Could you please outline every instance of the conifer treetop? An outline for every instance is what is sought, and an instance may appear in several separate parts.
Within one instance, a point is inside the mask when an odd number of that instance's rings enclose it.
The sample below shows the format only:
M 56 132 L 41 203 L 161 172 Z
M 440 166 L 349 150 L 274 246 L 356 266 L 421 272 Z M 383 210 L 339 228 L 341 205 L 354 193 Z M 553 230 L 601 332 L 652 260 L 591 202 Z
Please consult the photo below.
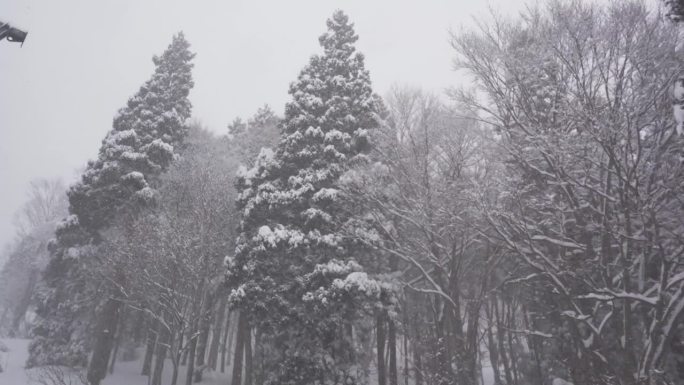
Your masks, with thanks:
M 186 119 L 190 117 L 191 105 L 187 97 L 193 85 L 191 72 L 193 55 L 183 34 L 179 32 L 163 54 L 153 59 L 156 67 L 152 75 L 114 118 L 113 126 L 103 141 L 97 159 L 88 163 L 80 181 L 72 186 L 68 192 L 70 215 L 56 228 L 56 241 L 51 244 L 51 259 L 45 270 L 41 289 L 37 297 L 34 339 L 29 348 L 28 367 L 51 364 L 83 367 L 88 362 L 89 348 L 88 342 L 91 319 L 90 308 L 98 304 L 93 302 L 91 273 L 86 266 L 92 260 L 102 236 L 101 231 L 109 227 L 123 210 L 131 212 L 154 200 L 154 181 L 177 155 L 177 148 L 187 135 Z
M 367 151 L 367 131 L 377 127 L 377 100 L 373 93 L 368 71 L 364 67 L 362 55 L 355 52 L 354 43 L 357 37 L 347 16 L 338 10 L 327 22 L 328 30 L 319 40 L 324 49 L 324 54 L 313 56 L 290 87 L 289 92 L 293 99 L 286 105 L 285 117 L 281 125 L 283 135 L 271 160 L 259 158 L 253 170 L 244 170 L 238 177 L 238 188 L 242 190 L 238 204 L 244 211 L 243 231 L 256 231 L 265 221 L 272 229 L 289 228 L 288 235 L 304 233 L 312 245 L 318 245 L 335 251 L 318 256 L 325 261 L 334 254 L 344 253 L 345 247 L 336 241 L 342 238 L 336 233 L 346 218 L 334 202 L 338 199 L 336 194 L 331 194 L 340 175 Z M 257 216 L 268 212 L 268 219 Z
M 190 90 L 194 85 L 191 72 L 194 65 L 191 61 L 196 55 L 190 51 L 190 44 L 185 38 L 183 33 L 179 32 L 174 36 L 170 45 L 160 56 L 155 55 L 152 59 L 155 65 L 155 70 L 152 76 L 128 102 L 125 108 L 120 109 L 113 123 L 114 131 L 135 130 L 144 142 L 149 142 L 160 137 L 172 146 L 186 135 L 185 128 L 172 124 L 174 119 L 183 122 L 190 117 L 192 105 L 187 98 Z M 161 112 L 154 120 L 141 120 L 141 114 L 143 118 L 153 116 L 157 112 Z
M 319 37 L 319 42 L 324 49 L 327 56 L 335 57 L 339 59 L 345 60 L 351 57 L 356 50 L 354 45 L 358 39 L 358 35 L 355 34 L 354 28 L 354 24 L 349 22 L 348 16 L 342 10 L 336 10 L 331 18 L 326 21 L 328 31 Z
M 119 208 L 128 203 L 132 196 L 146 202 L 153 198 L 154 193 L 150 185 L 150 180 L 166 169 L 176 155 L 177 149 L 187 135 L 186 121 L 191 115 L 191 104 L 188 99 L 189 91 L 194 85 L 191 72 L 193 65 L 191 61 L 195 55 L 189 50 L 190 46 L 181 31 L 174 36 L 170 45 L 160 56 L 154 56 L 155 69 L 152 75 L 118 112 L 113 121 L 113 127 L 102 142 L 97 159 L 89 163 L 79 183 L 72 186 L 69 192 L 70 212 L 77 217 L 80 225 L 91 231 L 96 231 L 109 223 Z
M 281 139 L 275 151 L 262 150 L 252 169 L 241 169 L 237 178 L 238 197 L 237 202 L 243 216 L 234 258 L 226 258 L 228 284 L 234 288 L 230 297 L 231 304 L 244 310 L 269 333 L 275 333 L 289 347 L 279 346 L 284 357 L 302 356 L 316 366 L 318 356 L 334 355 L 348 357 L 340 351 L 349 351 L 344 338 L 334 343 L 326 340 L 324 336 L 336 333 L 327 321 L 345 314 L 349 317 L 361 317 L 362 312 L 353 303 L 371 306 L 387 296 L 388 287 L 379 284 L 362 271 L 361 263 L 368 253 L 368 249 L 348 235 L 349 227 L 353 225 L 349 205 L 338 185 L 340 176 L 356 164 L 363 163 L 369 146 L 368 132 L 378 127 L 378 98 L 373 92 L 368 71 L 364 67 L 363 56 L 355 50 L 354 44 L 358 39 L 346 15 L 337 10 L 327 23 L 328 30 L 319 40 L 324 53 L 312 57 L 288 90 L 292 99 L 286 105 L 285 116 L 281 125 Z M 285 377 L 292 375 L 302 384 L 308 368 L 296 360 L 282 365 L 282 375 L 276 383 L 290 383 Z M 304 341 L 298 340 L 302 322 L 311 325 L 311 335 Z M 348 364 L 339 359 L 340 368 Z M 330 307 L 333 301 L 343 305 Z
M 375 111 L 376 107 L 369 74 L 364 65 L 363 55 L 357 52 L 354 45 L 358 38 L 353 29 L 353 25 L 342 11 L 336 11 L 332 17 L 327 21 L 328 31 L 321 36 L 319 40 L 325 54 L 312 56 L 308 65 L 300 72 L 297 80 L 291 84 L 289 92 L 293 100 L 286 104 L 283 126 L 284 137 L 278 151 L 284 162 L 285 170 L 294 173 L 306 168 L 327 168 L 332 172 L 329 179 L 336 179 L 342 170 L 339 166 L 349 161 L 364 150 L 366 142 L 366 130 L 377 126 Z

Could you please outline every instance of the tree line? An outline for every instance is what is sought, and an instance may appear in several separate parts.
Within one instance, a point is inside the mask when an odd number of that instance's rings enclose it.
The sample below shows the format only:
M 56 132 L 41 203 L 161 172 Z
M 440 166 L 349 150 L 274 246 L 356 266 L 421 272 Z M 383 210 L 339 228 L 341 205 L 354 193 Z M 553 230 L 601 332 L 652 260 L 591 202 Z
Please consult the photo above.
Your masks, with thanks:
M 245 122 L 236 118 L 223 135 L 210 134 L 191 113 L 192 51 L 181 32 L 155 61 L 155 73 L 117 114 L 96 158 L 61 200 L 59 184 L 37 184 L 21 216 L 24 224 L 3 271 L 3 293 L 0 320 L 4 331 L 32 336 L 28 366 L 61 365 L 84 368 L 89 384 L 99 384 L 119 360 L 142 358 L 141 374 L 160 385 L 165 365 L 171 365 L 172 384 L 201 382 L 206 371 L 230 372 L 232 385 L 295 384 L 461 385 L 492 384 L 678 384 L 684 382 L 684 170 L 684 143 L 673 115 L 672 89 L 682 71 L 677 26 L 642 2 L 633 0 L 603 4 L 567 0 L 529 7 L 517 17 L 498 17 L 450 35 L 455 69 L 468 75 L 471 82 L 440 95 L 398 84 L 382 97 L 375 93 L 349 17 L 337 10 L 327 22 L 327 30 L 319 39 L 322 52 L 311 57 L 292 84 L 282 118 L 265 105 Z

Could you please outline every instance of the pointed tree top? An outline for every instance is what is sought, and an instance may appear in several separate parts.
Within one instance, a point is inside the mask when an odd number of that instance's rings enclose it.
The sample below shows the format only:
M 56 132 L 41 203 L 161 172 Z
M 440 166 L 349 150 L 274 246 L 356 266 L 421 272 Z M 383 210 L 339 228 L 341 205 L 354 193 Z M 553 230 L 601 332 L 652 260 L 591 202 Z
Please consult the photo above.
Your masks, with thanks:
M 172 41 L 164 52 L 159 56 L 155 55 L 152 60 L 156 66 L 163 62 L 179 62 L 179 60 L 173 60 L 176 59 L 180 59 L 180 62 L 187 63 L 196 56 L 194 53 L 190 52 L 190 44 L 186 39 L 183 32 L 180 31 L 173 36 Z
M 249 119 L 248 124 L 250 126 L 263 126 L 270 121 L 274 121 L 278 119 L 274 112 L 268 104 L 265 104 L 257 110 L 253 117 Z
M 327 32 L 320 36 L 319 41 L 324 48 L 326 55 L 333 56 L 341 56 L 341 58 L 348 58 L 354 53 L 355 49 L 354 44 L 358 39 L 358 35 L 355 34 L 354 28 L 354 24 L 349 22 L 348 16 L 342 10 L 336 10 L 326 23 L 328 28 Z

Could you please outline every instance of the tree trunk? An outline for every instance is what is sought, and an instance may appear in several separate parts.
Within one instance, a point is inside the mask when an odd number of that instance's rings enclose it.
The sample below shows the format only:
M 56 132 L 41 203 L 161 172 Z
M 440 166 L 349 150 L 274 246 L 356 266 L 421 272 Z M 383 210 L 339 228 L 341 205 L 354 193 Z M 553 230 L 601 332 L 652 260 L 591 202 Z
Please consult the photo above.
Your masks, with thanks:
M 423 369 L 420 350 L 419 343 L 421 342 L 417 341 L 417 346 L 414 346 L 413 350 L 414 354 L 414 363 L 415 383 L 417 385 L 423 385 Z
M 173 370 L 172 374 L 171 385 L 176 385 L 177 383 L 179 371 L 179 361 L 178 361 L 174 359 L 172 362 L 173 366 Z
M 244 311 L 240 311 L 238 317 L 237 334 L 235 347 L 234 354 L 234 358 L 232 378 L 231 385 L 242 385 L 242 377 L 245 336 L 244 330 L 247 323 L 246 317 Z
M 150 329 L 148 324 L 147 340 L 145 354 L 143 361 L 142 373 L 140 374 L 149 376 L 150 372 L 153 355 L 158 337 L 159 324 L 156 320 L 152 320 L 152 326 Z
M 9 312 L 9 308 L 5 307 L 3 311 L 2 315 L 0 318 L 0 325 L 4 325 L 7 318 L 7 316 Z
M 498 308 L 498 300 L 494 299 L 493 300 L 494 315 L 496 319 L 496 332 L 499 350 L 500 359 L 503 363 L 505 376 L 506 380 L 506 384 L 513 384 L 518 383 L 513 381 L 513 377 L 511 371 L 508 361 L 505 344 L 504 335 L 504 326 L 503 314 L 500 315 Z
M 435 327 L 434 330 L 436 339 L 435 350 L 438 377 L 436 383 L 439 385 L 452 385 L 457 381 L 453 373 L 451 363 L 451 358 L 449 355 L 447 338 L 448 336 L 445 331 L 445 327 L 446 319 L 445 315 L 447 307 L 442 302 L 440 298 L 435 298 L 432 307 L 432 315 Z M 440 313 L 440 308 L 444 309 Z
M 403 334 L 403 344 L 404 366 L 403 370 L 404 380 L 404 385 L 408 385 L 409 381 L 409 365 L 408 342 L 408 333 L 405 331 Z M 408 322 L 405 322 L 406 328 L 408 328 Z
M 18 334 L 19 328 L 21 322 L 24 318 L 27 311 L 31 303 L 31 297 L 35 289 L 36 284 L 38 279 L 40 275 L 40 271 L 37 269 L 31 269 L 29 276 L 28 283 L 22 297 L 21 301 L 17 305 L 14 310 L 12 326 L 11 330 L 16 334 Z
M 180 364 L 180 355 L 181 354 L 177 353 L 178 348 L 174 348 L 171 352 L 171 363 L 173 366 L 173 371 L 171 374 L 171 385 L 176 385 L 178 382 L 178 367 Z
M 477 363 L 479 350 L 478 343 L 478 323 L 480 312 L 481 304 L 480 300 L 470 300 L 466 306 L 467 318 L 467 329 L 465 337 L 465 345 L 462 352 L 463 356 L 463 368 L 461 371 L 461 380 L 458 385 L 463 384 L 476 385 L 478 381 L 477 371 L 478 365 Z
M 183 352 L 181 361 L 181 365 L 186 366 L 188 361 L 188 359 L 189 349 L 185 349 Z M 181 341 L 182 340 L 184 339 L 184 335 L 183 333 L 180 337 Z M 181 345 L 182 347 L 182 342 Z
M 169 331 L 161 325 L 159 327 L 159 335 L 156 346 L 156 356 L 153 374 L 152 377 L 151 385 L 161 385 L 161 382 L 164 365 L 168 348 Z
M 244 342 L 245 352 L 245 380 L 244 385 L 252 385 L 253 373 L 253 365 L 252 342 L 252 331 L 250 326 L 246 322 L 245 333 L 245 338 Z
M 509 353 L 511 368 L 513 375 L 515 385 L 519 384 L 519 373 L 516 362 L 518 361 L 517 354 L 514 348 L 512 340 L 512 333 L 506 333 L 507 337 L 509 349 Z M 511 310 L 510 310 L 512 305 L 509 305 L 509 315 L 506 321 L 507 323 L 507 327 L 509 330 L 514 328 L 514 323 L 513 314 Z M 504 308 L 502 305 L 502 313 Z
M 199 336 L 197 341 L 195 354 L 196 358 L 195 369 L 196 367 L 195 382 L 201 382 L 205 363 L 205 357 L 210 329 L 213 311 L 213 296 L 208 292 L 205 296 L 205 304 L 201 310 L 201 313 L 199 321 Z
M 208 360 L 208 364 L 213 370 L 217 370 L 218 357 L 218 353 L 221 340 L 222 336 L 222 329 L 224 321 L 225 313 L 226 301 L 225 296 L 222 296 L 219 305 L 215 319 L 209 351 Z
M 117 328 L 114 345 L 111 357 L 111 361 L 109 367 L 109 373 L 111 374 L 113 373 L 116 361 L 124 330 L 123 331 L 125 320 L 125 309 L 121 309 L 121 313 L 119 317 L 118 327 Z
M 184 348 L 184 342 L 185 334 L 182 330 L 178 332 L 177 353 L 177 361 L 179 366 L 184 365 L 186 365 L 186 361 L 182 361 L 187 359 L 187 354 L 188 350 Z
M 499 367 L 498 352 L 497 346 L 496 346 L 492 330 L 491 312 L 489 312 L 488 316 L 490 319 L 487 328 L 488 348 L 491 366 L 492 366 L 494 378 L 494 385 L 501 385 L 501 380 Z
M 229 311 L 226 316 L 226 320 L 224 328 L 224 333 L 222 341 L 221 364 L 221 373 L 225 373 L 225 366 L 227 359 L 230 359 L 226 355 L 230 353 L 230 347 L 232 343 L 231 322 L 230 324 L 232 314 Z
M 109 363 L 110 356 L 118 323 L 118 319 L 121 303 L 117 300 L 113 298 L 109 298 L 103 307 L 97 327 L 95 344 L 87 372 L 87 379 L 91 385 L 99 385 L 106 375 Z
M 142 311 L 138 311 L 134 310 L 132 314 L 135 314 L 135 320 L 133 323 L 131 333 L 131 340 L 134 346 L 142 343 L 145 331 L 148 331 L 149 326 L 146 322 L 145 313 Z
M 543 372 L 540 355 L 541 353 L 541 349 L 538 343 L 538 337 L 534 335 L 528 335 L 528 343 L 533 353 L 535 361 L 537 372 L 537 376 L 541 384 L 543 377 Z M 537 330 L 535 325 L 534 319 L 530 319 L 529 315 L 529 311 L 525 308 L 524 313 L 525 328 L 528 330 Z M 510 314 L 509 317 L 509 325 L 511 321 Z M 510 305 L 509 307 L 509 314 L 510 312 Z M 509 334 L 509 341 L 510 339 L 510 332 Z
M 255 329 L 254 348 L 254 359 L 256 362 L 253 369 L 254 371 L 254 385 L 263 385 L 265 380 L 264 375 L 264 351 L 262 341 L 262 334 L 261 329 Z
M 195 369 L 195 359 L 196 351 L 198 343 L 198 337 L 191 334 L 190 340 L 188 341 L 189 345 L 188 354 L 188 363 L 186 375 L 186 385 L 191 385 L 193 381 Z
M 451 371 L 451 367 L 452 357 L 455 357 L 458 363 L 457 381 L 449 381 L 449 383 L 457 382 L 461 385 L 474 385 L 474 358 L 470 357 L 475 353 L 468 351 L 469 344 L 468 335 L 464 334 L 464 321 L 461 310 L 462 308 L 461 304 L 460 283 L 458 279 L 458 274 L 454 273 L 457 270 L 458 258 L 452 258 L 452 271 L 449 277 L 449 284 L 450 296 L 453 302 L 444 301 L 444 307 L 447 318 L 451 320 L 451 325 L 443 327 L 444 332 L 453 336 L 449 339 L 454 350 L 448 353 L 446 358 L 448 362 L 449 372 Z M 470 321 L 469 306 L 467 303 L 465 311 Z M 468 326 L 468 332 L 473 330 Z
M 171 385 L 176 385 L 178 381 L 180 365 L 181 358 L 183 347 L 183 331 L 178 331 L 173 339 L 173 344 L 171 344 L 171 349 L 169 353 L 173 367 Z
M 396 326 L 393 320 L 388 319 L 388 338 L 389 360 L 389 385 L 398 385 L 397 363 L 396 338 Z
M 386 377 L 385 358 L 385 345 L 386 341 L 384 319 L 384 312 L 379 312 L 376 317 L 377 350 L 377 363 L 378 381 L 378 385 L 387 385 Z

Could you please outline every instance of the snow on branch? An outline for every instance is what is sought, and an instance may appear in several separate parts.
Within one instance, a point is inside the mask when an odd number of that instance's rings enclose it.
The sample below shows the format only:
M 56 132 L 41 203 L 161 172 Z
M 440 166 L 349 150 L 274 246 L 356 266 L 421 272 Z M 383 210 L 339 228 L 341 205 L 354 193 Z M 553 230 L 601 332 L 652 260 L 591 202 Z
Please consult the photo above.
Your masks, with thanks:
M 576 296 L 577 299 L 588 299 L 602 301 L 611 301 L 617 299 L 627 299 L 634 300 L 653 306 L 655 306 L 658 300 L 658 299 L 654 297 L 650 297 L 637 293 L 632 293 L 623 291 L 617 292 L 603 289 L 595 293 L 591 293 L 583 295 Z
M 569 248 L 584 249 L 584 246 L 574 242 L 566 240 L 562 240 L 554 238 L 549 237 L 544 235 L 534 235 L 530 238 L 533 240 L 540 240 L 544 241 L 563 247 Z

